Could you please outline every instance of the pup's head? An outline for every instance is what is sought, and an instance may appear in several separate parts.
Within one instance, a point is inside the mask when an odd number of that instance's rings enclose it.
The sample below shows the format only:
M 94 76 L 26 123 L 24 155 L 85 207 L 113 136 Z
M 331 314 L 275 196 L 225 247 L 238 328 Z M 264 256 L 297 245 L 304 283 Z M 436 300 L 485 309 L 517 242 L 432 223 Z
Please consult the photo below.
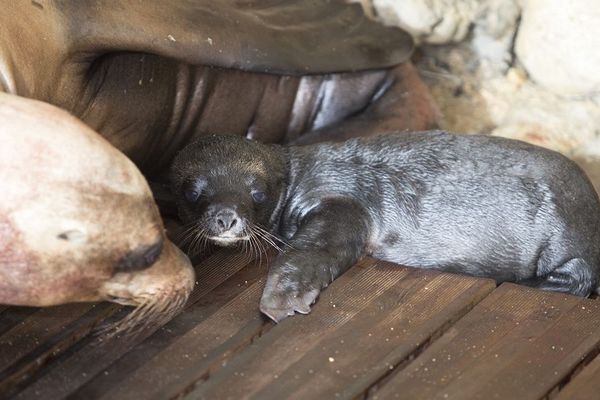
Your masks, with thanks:
M 275 221 L 276 208 L 283 198 L 285 188 L 286 164 L 280 146 L 266 145 L 240 137 L 232 136 L 210 136 L 201 139 L 187 146 L 176 157 L 171 168 L 171 181 L 173 193 L 176 194 L 179 213 L 188 228 L 182 239 L 194 242 L 199 242 L 206 239 L 220 245 L 229 245 L 251 240 L 254 235 L 262 236 L 256 231 L 271 230 Z

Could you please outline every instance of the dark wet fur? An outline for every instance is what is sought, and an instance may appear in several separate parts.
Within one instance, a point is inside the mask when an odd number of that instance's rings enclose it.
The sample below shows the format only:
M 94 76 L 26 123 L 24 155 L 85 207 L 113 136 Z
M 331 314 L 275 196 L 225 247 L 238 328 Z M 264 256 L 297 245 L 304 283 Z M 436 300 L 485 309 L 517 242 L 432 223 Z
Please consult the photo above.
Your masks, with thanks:
M 597 289 L 600 263 L 600 206 L 598 197 L 587 177 L 576 164 L 558 153 L 518 141 L 487 136 L 462 136 L 434 131 L 392 134 L 337 143 L 285 147 L 260 144 L 236 137 L 213 137 L 189 146 L 177 157 L 172 170 L 173 189 L 179 199 L 182 185 L 219 169 L 223 175 L 211 180 L 203 201 L 210 203 L 213 197 L 232 191 L 231 199 L 240 199 L 241 214 L 251 223 L 263 225 L 290 243 L 272 263 L 261 305 L 262 310 L 276 320 L 297 312 L 307 312 L 321 290 L 365 254 L 401 264 L 491 278 L 499 282 L 512 281 L 540 288 L 585 296 Z M 252 163 L 266 164 L 269 174 L 256 177 L 268 189 L 269 201 L 262 208 L 254 206 L 249 213 L 247 172 L 239 172 Z M 179 200 L 180 215 L 188 221 L 199 218 L 191 205 Z

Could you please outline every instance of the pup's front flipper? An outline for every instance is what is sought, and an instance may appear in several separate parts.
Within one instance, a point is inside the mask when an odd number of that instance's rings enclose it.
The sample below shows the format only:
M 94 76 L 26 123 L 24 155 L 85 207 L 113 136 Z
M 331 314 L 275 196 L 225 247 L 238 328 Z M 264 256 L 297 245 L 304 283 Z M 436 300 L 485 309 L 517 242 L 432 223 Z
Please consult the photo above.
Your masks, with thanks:
M 280 321 L 296 312 L 307 315 L 310 311 L 310 307 L 316 300 L 320 292 L 320 288 L 314 287 L 312 283 L 308 282 L 302 282 L 300 277 L 295 277 L 278 274 L 269 274 L 266 286 L 261 299 L 260 309 L 263 313 L 276 322 Z
M 276 258 L 271 266 L 260 304 L 261 311 L 276 322 L 296 313 L 306 314 L 310 313 L 310 307 L 316 300 L 321 290 L 356 262 L 363 253 L 369 226 L 366 213 L 359 205 L 347 200 L 328 201 L 309 213 L 300 223 L 298 230 L 290 242 L 290 247 Z
M 288 316 L 294 315 L 295 312 L 307 315 L 310 311 L 310 307 L 316 300 L 322 288 L 326 287 L 335 277 L 327 266 L 321 262 L 323 257 L 319 257 L 320 261 L 315 260 L 315 255 L 296 254 L 292 256 L 288 254 L 288 257 L 281 256 L 272 267 L 261 299 L 260 310 L 277 323 Z M 283 262 L 285 258 L 289 259 Z

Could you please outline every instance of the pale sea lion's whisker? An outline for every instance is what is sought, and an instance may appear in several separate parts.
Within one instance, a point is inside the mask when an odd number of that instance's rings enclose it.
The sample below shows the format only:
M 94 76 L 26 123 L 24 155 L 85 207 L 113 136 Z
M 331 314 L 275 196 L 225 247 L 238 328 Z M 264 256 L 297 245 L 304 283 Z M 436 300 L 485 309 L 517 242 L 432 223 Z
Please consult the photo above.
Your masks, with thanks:
M 266 250 L 265 249 L 263 245 L 261 244 L 262 240 L 264 240 L 262 236 L 259 231 L 253 230 L 252 231 L 252 236 L 254 243 L 255 241 L 257 248 L 258 246 L 257 252 L 261 253 Z M 262 260 L 261 258 L 261 262 L 262 264 Z
M 252 259 L 256 259 L 259 255 L 257 252 L 254 240 L 252 236 L 252 232 L 250 230 L 248 238 L 249 236 L 248 244 L 250 256 Z
M 178 238 L 183 235 L 197 227 L 198 222 L 197 221 L 193 221 L 184 225 L 183 226 L 184 229 L 178 233 L 176 237 Z
M 245 241 L 247 240 L 242 241 L 242 248 L 245 256 L 249 258 L 253 258 L 252 249 L 252 245 L 250 234 L 251 236 L 251 233 L 248 229 L 248 227 L 245 227 L 243 231 L 243 235 L 249 237 L 250 236 L 250 240 Z
M 259 240 L 260 238 L 261 237 L 257 235 L 256 238 L 257 245 L 261 248 L 261 252 L 265 254 L 267 254 L 268 250 L 268 246 L 263 241 Z
M 188 247 L 189 252 L 193 255 L 198 244 L 202 237 L 202 230 L 203 229 L 199 228 L 195 230 L 193 234 L 194 236 L 190 243 Z
M 156 329 L 168 322 L 178 313 L 182 310 L 186 303 L 188 295 L 179 290 L 177 293 L 170 293 L 166 292 L 159 295 L 153 295 L 144 301 L 123 318 L 115 322 L 102 327 L 96 330 L 96 334 L 108 339 L 123 334 L 129 337 L 134 337 L 148 329 Z
M 267 256 L 268 254 L 266 244 L 273 246 L 280 251 L 282 250 L 277 247 L 274 243 L 267 238 L 263 237 L 259 231 L 252 229 L 250 229 L 251 234 L 250 238 L 253 244 L 256 253 L 259 259 L 259 265 L 262 265 L 263 259 L 263 255 Z
M 193 226 L 186 235 L 185 238 L 180 241 L 180 245 L 188 245 L 188 248 L 190 248 L 197 237 L 198 231 L 201 228 L 198 226 Z
M 199 237 L 196 243 L 196 244 L 193 255 L 201 253 L 205 251 L 209 244 L 209 241 L 207 233 L 203 228 L 199 233 Z
M 185 245 L 187 244 L 191 246 L 191 244 L 193 241 L 197 236 L 198 232 L 198 228 L 196 228 L 192 230 L 186 235 L 185 239 L 180 242 L 180 244 Z
M 259 256 L 256 252 L 256 250 L 254 242 L 252 230 L 250 226 L 247 226 L 247 228 L 244 232 L 244 233 L 248 238 L 247 243 L 248 241 L 248 247 L 250 251 L 251 255 L 252 258 L 255 259 Z
M 281 243 L 282 245 L 291 249 L 294 249 L 294 247 L 285 240 L 279 236 L 272 233 L 261 228 L 265 235 L 266 235 L 271 238 L 275 241 Z
M 244 246 L 248 248 L 250 258 L 256 258 L 255 250 L 252 235 L 252 230 L 248 228 L 249 229 L 245 229 L 244 234 L 248 237 L 248 241 L 244 241 Z

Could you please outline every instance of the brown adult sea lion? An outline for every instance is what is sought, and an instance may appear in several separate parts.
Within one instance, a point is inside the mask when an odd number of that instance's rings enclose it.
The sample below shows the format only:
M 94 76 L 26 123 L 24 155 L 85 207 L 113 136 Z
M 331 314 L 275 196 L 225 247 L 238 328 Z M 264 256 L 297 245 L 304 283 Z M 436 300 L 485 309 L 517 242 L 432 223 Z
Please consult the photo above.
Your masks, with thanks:
M 131 161 L 80 121 L 57 108 L 44 103 L 0 93 L 0 180 L 3 184 L 0 199 L 0 303 L 33 306 L 45 306 L 71 302 L 110 300 L 119 303 L 156 309 L 173 311 L 181 306 L 193 288 L 194 274 L 189 261 L 165 236 L 162 222 L 145 179 Z
M 105 0 L 37 0 L 20 2 L 6 1 L 0 16 L 0 88 L 11 94 L 42 100 L 68 110 L 106 138 L 135 162 L 144 173 L 154 175 L 165 171 L 176 152 L 195 138 L 207 134 L 237 134 L 268 142 L 292 141 L 310 132 L 319 131 L 315 140 L 342 124 L 345 135 L 364 135 L 390 123 L 399 129 L 423 129 L 433 126 L 437 116 L 425 88 L 410 64 L 397 65 L 407 61 L 414 47 L 410 36 L 398 28 L 385 27 L 365 17 L 359 5 L 336 1 L 239 1 L 188 0 L 167 2 L 162 0 L 129 1 L 117 3 Z
M 435 124 L 437 115 L 424 86 L 407 60 L 413 48 L 411 38 L 400 29 L 385 27 L 365 17 L 358 5 L 349 5 L 340 0 L 289 1 L 185 0 L 168 2 L 161 0 L 114 2 L 106 0 L 37 0 L 29 1 L 4 1 L 0 21 L 0 88 L 21 105 L 13 113 L 36 114 L 41 106 L 34 103 L 20 103 L 18 96 L 35 99 L 61 107 L 86 124 L 132 160 L 150 178 L 164 173 L 177 151 L 195 138 L 211 133 L 234 133 L 267 142 L 311 141 L 369 134 L 385 129 L 425 129 Z M 57 157 L 39 158 L 37 177 L 48 171 L 53 194 L 64 190 L 64 200 L 91 201 L 86 218 L 109 230 L 122 226 L 107 217 L 93 215 L 104 205 L 106 210 L 135 210 L 128 217 L 134 232 L 117 230 L 102 237 L 106 242 L 73 252 L 83 257 L 55 276 L 68 286 L 66 293 L 35 294 L 45 286 L 34 281 L 45 277 L 44 271 L 30 270 L 29 291 L 6 294 L 5 303 L 50 304 L 96 296 L 96 284 L 122 269 L 140 268 L 151 265 L 159 250 L 155 230 L 134 225 L 157 219 L 149 194 L 142 196 L 148 204 L 134 201 L 127 190 L 110 186 L 107 174 L 114 173 L 108 162 L 90 171 L 85 157 L 71 159 L 69 179 L 58 185 L 52 172 Z M 35 160 L 34 148 L 54 148 L 53 140 L 68 145 L 55 130 L 63 126 L 59 123 L 42 130 L 47 134 L 43 145 L 7 140 L 8 152 L 24 156 L 3 165 L 8 175 L 17 161 Z M 40 199 L 30 205 L 38 209 L 36 230 L 56 226 L 56 213 L 69 215 L 77 209 L 58 201 Z M 82 188 L 95 179 L 109 188 L 85 197 L 68 182 Z M 64 232 L 54 232 L 69 244 L 83 237 L 78 229 L 66 225 Z M 23 117 L 17 133 L 36 130 L 40 124 Z M 123 158 L 119 152 L 110 153 L 104 141 L 90 141 L 91 146 L 101 146 L 97 152 Z M 65 125 L 74 124 L 72 117 L 52 109 L 50 120 L 66 118 Z M 36 193 L 35 183 L 27 181 L 24 193 Z M 25 180 L 13 178 L 6 186 L 24 185 Z M 22 197 L 3 198 L 7 207 Z M 22 289 L 23 280 L 17 280 L 10 284 Z M 79 141 L 73 140 L 73 152 L 78 152 Z M 89 130 L 83 136 L 91 140 L 94 132 Z M 14 240 L 7 228 L 5 241 Z M 59 267 L 48 266 L 48 276 Z M 71 293 L 77 285 L 82 287 L 77 293 Z

